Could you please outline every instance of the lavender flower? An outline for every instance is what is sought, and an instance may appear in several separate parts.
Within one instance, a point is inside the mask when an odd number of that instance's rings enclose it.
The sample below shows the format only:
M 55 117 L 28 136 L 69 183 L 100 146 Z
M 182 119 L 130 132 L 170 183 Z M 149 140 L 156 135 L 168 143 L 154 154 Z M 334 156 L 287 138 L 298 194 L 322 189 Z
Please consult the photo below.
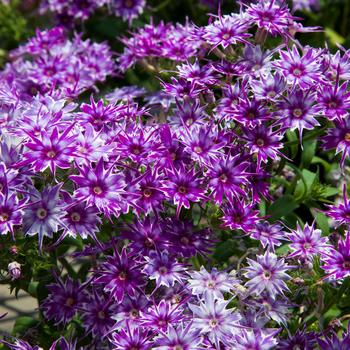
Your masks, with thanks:
M 284 259 L 278 259 L 276 255 L 268 251 L 266 251 L 264 255 L 257 255 L 257 261 L 247 258 L 249 266 L 245 268 L 246 272 L 243 274 L 249 279 L 245 284 L 249 289 L 250 292 L 256 295 L 261 294 L 265 290 L 273 298 L 282 293 L 289 290 L 285 282 L 291 278 L 285 272 L 291 267 L 284 263 Z

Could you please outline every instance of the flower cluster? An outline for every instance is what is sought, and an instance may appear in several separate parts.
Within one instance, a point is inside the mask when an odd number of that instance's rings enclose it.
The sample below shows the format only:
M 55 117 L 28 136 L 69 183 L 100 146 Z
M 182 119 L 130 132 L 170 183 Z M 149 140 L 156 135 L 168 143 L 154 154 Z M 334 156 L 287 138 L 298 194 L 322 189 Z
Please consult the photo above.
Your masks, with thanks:
M 83 21 L 89 18 L 94 12 L 103 8 L 109 9 L 109 12 L 122 19 L 129 22 L 129 24 L 142 13 L 146 4 L 146 0 L 73 0 L 43 0 L 40 9 L 41 13 L 51 12 L 55 14 L 60 22 L 66 24 L 76 20 Z
M 340 48 L 337 52 L 301 45 L 295 33 L 318 30 L 301 26 L 283 0 L 241 2 L 239 13 L 211 15 L 208 25 L 158 23 L 152 22 L 121 38 L 125 50 L 114 61 L 108 43 L 95 43 L 76 34 L 70 39 L 62 26 L 42 31 L 10 54 L 11 60 L 0 73 L 0 121 L 1 125 L 0 158 L 0 236 L 31 242 L 34 235 L 38 241 L 39 253 L 53 270 L 39 306 L 41 319 L 63 336 L 65 329 L 74 329 L 71 340 L 55 337 L 50 349 L 75 349 L 90 338 L 88 349 L 171 349 L 180 350 L 211 349 L 268 350 L 328 348 L 335 343 L 345 347 L 349 342 L 348 332 L 339 339 L 334 330 L 317 324 L 315 317 L 331 308 L 322 302 L 326 293 L 339 303 L 350 277 L 350 208 L 345 186 L 343 201 L 336 205 L 327 199 L 338 194 L 337 188 L 320 184 L 320 170 L 313 172 L 312 165 L 321 164 L 327 172 L 328 161 L 315 155 L 316 150 L 333 157 L 341 153 L 339 168 L 343 176 L 350 153 L 350 94 L 348 90 L 350 52 Z M 106 5 L 126 20 L 132 20 L 144 7 L 145 1 L 47 1 L 42 7 L 61 15 L 85 20 L 94 10 Z M 156 81 L 157 92 L 137 86 L 120 87 L 111 92 L 98 94 L 97 84 L 138 65 Z M 27 262 L 7 263 L 11 283 L 20 283 Z M 38 349 L 25 341 L 5 339 L 11 349 Z M 317 294 L 317 304 L 304 297 L 308 291 Z M 328 219 L 334 220 L 336 233 L 330 236 Z M 279 44 L 273 48 L 266 48 L 269 38 Z M 314 209 L 300 218 L 306 204 Z M 336 293 L 338 283 L 344 283 L 345 288 Z M 299 316 L 291 321 L 292 311 Z M 294 163 L 300 161 L 300 170 Z

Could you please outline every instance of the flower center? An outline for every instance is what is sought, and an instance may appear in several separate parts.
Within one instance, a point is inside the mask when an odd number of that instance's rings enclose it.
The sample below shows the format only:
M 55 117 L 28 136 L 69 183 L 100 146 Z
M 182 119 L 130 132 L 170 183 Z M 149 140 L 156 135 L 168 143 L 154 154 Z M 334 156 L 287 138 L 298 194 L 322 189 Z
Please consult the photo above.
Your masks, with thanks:
M 181 243 L 185 245 L 188 245 L 190 241 L 189 240 L 187 237 L 182 237 L 180 240 Z
M 302 109 L 298 108 L 296 108 L 293 110 L 293 114 L 295 117 L 299 117 L 302 116 L 303 112 Z
M 272 275 L 270 271 L 266 270 L 263 272 L 263 275 L 264 279 L 269 280 L 270 279 Z
M 133 6 L 134 5 L 132 0 L 126 0 L 124 3 L 125 7 L 128 8 L 132 8 Z
M 79 222 L 81 219 L 81 217 L 79 213 L 75 212 L 74 211 L 71 215 L 71 218 L 73 222 Z
M 163 266 L 161 266 L 158 271 L 160 271 L 158 272 L 162 275 L 165 275 L 168 271 L 167 267 Z
M 214 289 L 215 285 L 215 282 L 213 280 L 209 280 L 207 283 L 207 287 L 210 289 Z
M 212 328 L 214 328 L 218 326 L 218 320 L 214 318 L 215 319 L 211 319 L 209 323 Z
M 176 350 L 183 350 L 184 349 L 183 346 L 182 346 L 178 344 L 174 346 L 173 349 Z
M 46 153 L 47 157 L 51 158 L 51 159 L 55 157 L 56 156 L 56 152 L 55 152 L 52 150 L 51 150 Z
M 182 299 L 180 295 L 177 294 L 173 296 L 172 299 L 172 303 L 174 304 L 178 304 L 180 303 Z
M 200 146 L 195 146 L 194 148 L 194 152 L 198 154 L 202 153 L 203 150 L 202 149 Z
M 93 188 L 93 192 L 97 195 L 103 194 L 101 193 L 103 192 L 101 187 L 100 186 L 96 186 Z
M 178 192 L 181 194 L 186 194 L 187 192 L 187 188 L 184 186 L 179 186 L 178 188 Z
M 4 185 L 0 183 L 0 192 L 2 192 L 4 186 L 2 186 Z
M 39 208 L 36 213 L 38 218 L 41 219 L 43 219 L 47 217 L 47 210 L 43 208 Z
M 311 244 L 307 242 L 303 244 L 303 246 L 305 250 L 309 250 L 311 248 Z
M 141 152 L 141 150 L 139 146 L 135 145 L 136 146 L 133 146 L 131 150 L 133 154 L 134 153 L 135 155 L 139 155 Z
M 126 272 L 122 271 L 121 271 L 118 276 L 119 280 L 125 281 L 126 280 L 127 276 Z
M 302 70 L 300 68 L 297 68 L 293 69 L 293 75 L 297 77 L 300 77 L 302 73 Z
M 344 269 L 350 269 L 350 261 L 345 261 L 342 266 L 343 266 Z
M 267 94 L 268 97 L 273 98 L 276 96 L 276 92 L 274 91 L 269 91 Z
M 148 198 L 152 195 L 152 191 L 149 189 L 145 189 L 143 192 L 144 197 Z
M 228 179 L 227 175 L 225 174 L 221 174 L 219 178 L 221 181 L 221 182 L 226 183 Z
M 98 318 L 101 319 L 105 319 L 106 315 L 104 311 L 99 311 L 98 314 Z
M 67 299 L 65 305 L 69 307 L 71 307 L 74 303 L 75 302 L 73 298 L 71 297 Z
M 0 221 L 3 222 L 8 221 L 9 219 L 9 214 L 4 212 L 1 212 L 0 215 Z
M 256 140 L 256 142 L 257 146 L 261 147 L 264 146 L 265 143 L 263 139 L 260 138 Z
M 230 33 L 226 33 L 222 35 L 222 39 L 225 40 L 231 39 L 229 38 L 231 37 Z
M 134 318 L 138 317 L 138 310 L 136 309 L 132 309 L 130 312 L 131 317 Z
M 350 142 L 350 132 L 349 132 L 345 134 L 344 140 L 348 142 Z
M 337 103 L 334 101 L 332 101 L 328 103 L 328 107 L 331 108 L 336 108 L 337 107 Z

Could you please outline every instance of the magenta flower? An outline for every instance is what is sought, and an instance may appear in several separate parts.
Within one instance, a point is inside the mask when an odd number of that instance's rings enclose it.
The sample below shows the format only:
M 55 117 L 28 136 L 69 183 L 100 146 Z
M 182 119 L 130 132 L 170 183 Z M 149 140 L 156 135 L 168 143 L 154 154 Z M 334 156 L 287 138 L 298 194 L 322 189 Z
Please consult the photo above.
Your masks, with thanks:
M 107 257 L 106 261 L 102 263 L 97 273 L 98 277 L 94 279 L 94 284 L 99 284 L 103 286 L 104 291 L 116 298 L 118 302 L 122 302 L 126 293 L 130 296 L 135 295 L 135 291 L 145 285 L 145 283 L 141 269 L 141 264 L 135 260 L 135 257 L 127 253 L 126 249 L 124 247 L 121 253 L 115 252 L 113 256 Z
M 54 128 L 51 133 L 42 130 L 40 137 L 33 134 L 28 134 L 32 142 L 28 142 L 24 145 L 30 150 L 23 154 L 25 159 L 17 164 L 17 168 L 22 166 L 31 165 L 31 168 L 36 172 L 43 171 L 49 168 L 54 175 L 57 167 L 63 169 L 68 169 L 71 165 L 70 163 L 75 155 L 76 147 L 75 140 L 75 136 L 68 136 L 75 124 L 73 124 L 60 134 L 57 128 Z
M 264 222 L 258 222 L 255 227 L 250 234 L 252 238 L 257 239 L 261 243 L 264 248 L 268 247 L 269 250 L 274 251 L 275 246 L 281 246 L 281 240 L 285 240 L 285 233 L 284 233 L 281 225 L 277 224 L 271 224 L 266 221 Z
M 339 240 L 337 249 L 330 249 L 322 253 L 321 258 L 323 262 L 322 268 L 327 274 L 327 278 L 334 280 L 341 280 L 345 278 L 350 275 L 350 233 L 347 232 L 344 240 Z
M 320 69 L 320 65 L 318 61 L 320 54 L 314 49 L 310 48 L 306 48 L 302 56 L 301 56 L 296 46 L 293 46 L 292 50 L 284 51 L 280 50 L 280 55 L 281 59 L 274 64 L 276 68 L 280 69 L 283 74 L 286 78 L 288 82 L 294 86 L 298 86 L 302 89 L 306 89 L 313 85 L 317 83 L 321 83 L 323 80 Z
M 346 118 L 348 119 L 337 121 L 336 119 L 334 122 L 334 128 L 327 129 L 327 135 L 322 138 L 323 142 L 323 146 L 325 150 L 336 149 L 336 154 L 342 153 L 340 165 L 343 169 L 346 158 L 350 158 L 350 118 Z
M 258 212 L 257 210 L 253 210 L 254 205 L 244 203 L 244 201 L 228 197 L 226 202 L 222 206 L 223 216 L 221 219 L 226 227 L 228 227 L 232 230 L 240 229 L 247 233 L 252 230 L 255 226 L 255 224 L 259 221 Z
M 273 253 L 266 251 L 264 255 L 257 255 L 257 261 L 247 258 L 249 266 L 245 268 L 246 272 L 243 274 L 249 279 L 245 285 L 249 288 L 249 292 L 256 295 L 260 295 L 265 290 L 272 298 L 276 298 L 277 295 L 283 294 L 284 291 L 288 291 L 289 289 L 286 284 L 285 281 L 290 279 L 290 276 L 285 273 L 291 267 L 284 263 L 284 259 L 277 259 L 277 256 Z
M 248 168 L 248 163 L 242 159 L 239 155 L 233 157 L 229 156 L 221 157 L 218 161 L 214 161 L 209 165 L 207 174 L 209 178 L 209 187 L 212 191 L 211 195 L 217 204 L 222 204 L 224 197 L 238 197 L 238 195 L 244 196 L 245 192 L 242 187 L 248 183 L 248 174 L 244 171 Z
M 238 43 L 250 43 L 246 40 L 251 36 L 248 32 L 249 25 L 242 15 L 235 14 L 230 15 L 220 16 L 215 21 L 204 28 L 202 37 L 205 40 L 215 48 L 221 45 L 224 49 L 230 45 L 234 45 Z
M 63 323 L 65 325 L 73 318 L 77 311 L 82 305 L 86 301 L 85 286 L 73 280 L 68 276 L 65 281 L 56 276 L 56 283 L 48 285 L 49 295 L 42 303 L 41 307 L 46 318 L 52 320 L 57 324 Z
M 39 245 L 39 249 L 41 252 L 44 236 L 52 237 L 52 234 L 65 226 L 63 220 L 64 213 L 61 202 L 59 198 L 59 194 L 62 184 L 59 184 L 53 187 L 46 187 L 41 193 L 33 189 L 31 195 L 31 202 L 25 207 L 23 218 L 23 229 L 26 235 L 32 236 L 38 233 Z
M 21 210 L 19 200 L 18 202 L 17 196 L 13 193 L 9 195 L 2 194 L 0 190 L 0 231 L 2 235 L 6 235 L 9 231 L 14 238 L 14 226 L 22 224 L 22 218 L 23 210 Z
M 321 237 L 322 231 L 314 228 L 314 222 L 311 226 L 305 223 L 303 230 L 297 222 L 297 229 L 286 233 L 286 238 L 293 243 L 289 244 L 289 245 L 293 252 L 288 257 L 298 257 L 304 259 L 308 261 L 312 261 L 315 255 L 323 254 L 332 247 L 328 243 L 327 245 L 328 239 L 327 237 Z
M 261 167 L 261 162 L 267 163 L 268 159 L 276 160 L 277 156 L 285 156 L 278 150 L 284 147 L 281 141 L 283 137 L 280 130 L 274 131 L 270 128 L 266 127 L 262 125 L 259 125 L 253 129 L 242 128 L 243 134 L 239 136 L 244 141 L 244 145 L 250 150 L 250 154 L 256 155 L 257 159 L 257 172 L 259 172 Z
M 125 21 L 127 21 L 130 25 L 134 19 L 141 15 L 146 5 L 146 0 L 112 0 L 111 3 L 111 7 L 115 14 L 115 15 L 120 17 Z
M 159 253 L 157 252 L 150 252 L 148 256 L 145 256 L 146 263 L 142 272 L 148 276 L 150 280 L 155 280 L 156 284 L 156 288 L 163 286 L 169 287 L 174 286 L 175 282 L 181 283 L 184 279 L 184 273 L 185 269 L 184 265 L 177 262 L 175 257 L 171 256 L 165 251 Z
M 292 130 L 298 129 L 301 141 L 303 129 L 311 130 L 320 125 L 314 117 L 317 113 L 317 109 L 315 103 L 315 97 L 311 90 L 307 91 L 299 90 L 296 89 L 290 93 L 287 98 L 279 104 L 280 111 L 277 115 L 281 112 L 281 119 L 276 122 L 277 124 L 281 124 L 283 128 L 289 128 Z
M 203 335 L 207 335 L 210 341 L 214 343 L 218 350 L 220 347 L 220 343 L 225 341 L 231 335 L 238 333 L 239 322 L 241 318 L 239 314 L 232 311 L 232 309 L 227 309 L 229 302 L 222 299 L 217 300 L 210 295 L 207 295 L 204 300 L 200 301 L 199 305 L 189 304 L 189 308 L 193 313 L 193 329 L 199 331 Z
M 125 184 L 122 176 L 113 172 L 114 166 L 110 166 L 106 171 L 103 159 L 101 158 L 96 165 L 95 168 L 86 165 L 82 165 L 79 175 L 71 175 L 70 177 L 78 186 L 74 193 L 74 197 L 79 201 L 86 201 L 87 206 L 95 206 L 108 217 L 112 214 L 119 216 L 120 212 L 127 212 L 128 205 L 123 198 Z
M 288 30 L 289 24 L 296 18 L 291 15 L 288 7 L 285 3 L 284 0 L 280 1 L 272 0 L 267 0 L 265 1 L 259 1 L 250 5 L 247 9 L 246 12 L 250 21 L 258 26 L 258 28 L 266 31 L 274 36 L 279 35 L 288 37 Z
M 147 327 L 154 330 L 158 332 L 160 330 L 165 332 L 169 325 L 174 325 L 178 324 L 186 319 L 186 316 L 183 311 L 182 307 L 182 303 L 174 305 L 167 301 L 163 299 L 157 304 L 155 304 L 147 309 L 147 311 L 141 312 L 141 316 L 140 321 L 142 326 Z
M 183 166 L 178 169 L 173 169 L 168 171 L 168 175 L 169 179 L 162 189 L 168 198 L 172 198 L 177 208 L 176 213 L 178 217 L 182 207 L 189 209 L 190 207 L 190 202 L 197 202 L 201 200 L 205 200 L 208 198 L 204 195 L 204 191 L 201 187 L 201 184 L 198 172 L 195 172 L 194 168 L 187 170 Z
M 181 349 L 184 350 L 198 350 L 201 342 L 201 338 L 198 331 L 192 329 L 191 322 L 186 325 L 182 324 L 177 326 L 176 328 L 171 325 L 170 324 L 166 332 L 162 332 L 159 336 L 156 342 L 154 349 L 161 350 Z
M 194 271 L 189 274 L 191 278 L 188 281 L 190 287 L 193 295 L 203 296 L 205 297 L 209 295 L 217 299 L 223 299 L 223 293 L 230 292 L 233 288 L 238 282 L 233 276 L 224 271 L 218 271 L 215 267 L 209 273 L 202 265 L 199 271 Z
M 152 346 L 152 342 L 150 341 L 151 335 L 147 330 L 136 326 L 131 324 L 127 324 L 126 328 L 121 330 L 120 332 L 116 332 L 111 335 L 110 340 L 111 344 L 113 344 L 113 349 L 116 350 L 149 350 Z

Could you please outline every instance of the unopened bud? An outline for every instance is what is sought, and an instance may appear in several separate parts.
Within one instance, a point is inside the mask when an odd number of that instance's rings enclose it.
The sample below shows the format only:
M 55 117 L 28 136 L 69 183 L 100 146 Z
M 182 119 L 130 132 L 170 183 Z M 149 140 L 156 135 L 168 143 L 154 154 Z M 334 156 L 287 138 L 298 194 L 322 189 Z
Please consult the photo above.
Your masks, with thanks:
M 18 279 L 21 275 L 21 265 L 17 262 L 15 261 L 8 264 L 8 271 L 12 279 L 13 280 L 14 280 Z

